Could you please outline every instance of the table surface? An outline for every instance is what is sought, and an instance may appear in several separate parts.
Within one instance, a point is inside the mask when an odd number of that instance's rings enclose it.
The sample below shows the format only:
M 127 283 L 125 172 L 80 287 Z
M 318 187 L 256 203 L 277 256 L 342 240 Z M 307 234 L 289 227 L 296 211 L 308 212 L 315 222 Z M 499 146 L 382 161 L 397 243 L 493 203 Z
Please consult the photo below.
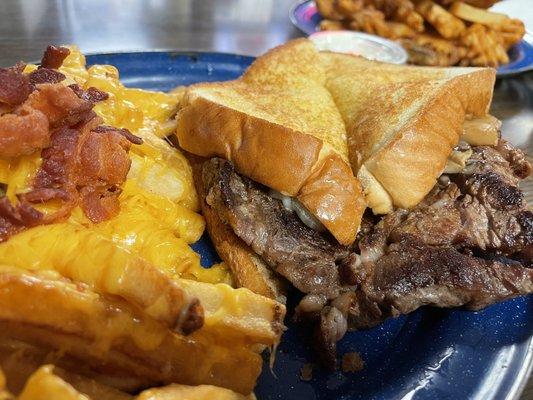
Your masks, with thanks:
M 291 24 L 287 13 L 295 0 L 186 0 L 182 1 L 172 0 L 91 0 L 81 1 L 59 0 L 1 0 L 0 8 L 0 66 L 9 66 L 20 60 L 38 60 L 47 44 L 76 44 L 86 53 L 140 50 L 169 49 L 217 51 L 250 55 L 258 55 L 274 46 L 301 35 Z M 496 85 L 492 113 L 503 121 L 503 133 L 513 142 L 533 154 L 533 72 L 498 81 Z M 533 379 L 529 384 L 522 395 L 521 400 L 533 400 Z

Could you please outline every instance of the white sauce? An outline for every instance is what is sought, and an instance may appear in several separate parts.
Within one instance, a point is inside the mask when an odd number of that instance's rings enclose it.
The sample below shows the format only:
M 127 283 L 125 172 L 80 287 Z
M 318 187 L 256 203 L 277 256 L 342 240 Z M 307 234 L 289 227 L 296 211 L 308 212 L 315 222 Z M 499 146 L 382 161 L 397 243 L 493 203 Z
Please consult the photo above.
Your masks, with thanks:
M 277 199 L 281 201 L 285 209 L 289 211 L 294 211 L 298 216 L 303 223 L 310 228 L 317 231 L 322 232 L 326 230 L 323 224 L 312 214 L 296 199 L 281 193 L 270 188 L 270 196 Z

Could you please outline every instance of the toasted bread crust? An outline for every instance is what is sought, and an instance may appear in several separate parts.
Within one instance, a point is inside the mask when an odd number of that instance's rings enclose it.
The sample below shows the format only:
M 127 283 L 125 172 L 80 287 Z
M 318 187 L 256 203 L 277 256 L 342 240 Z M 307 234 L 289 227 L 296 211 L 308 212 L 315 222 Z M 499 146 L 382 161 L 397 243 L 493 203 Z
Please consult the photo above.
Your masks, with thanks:
M 316 215 L 326 228 L 331 232 L 337 232 L 336 238 L 341 243 L 349 243 L 353 241 L 352 234 L 357 231 L 360 225 L 362 216 L 366 207 L 366 203 L 362 194 L 362 188 L 358 180 L 353 175 L 350 167 L 337 155 L 333 154 L 324 159 L 321 167 L 312 174 L 302 187 L 297 197 L 300 202 L 311 212 Z M 346 219 L 339 219 L 338 215 L 344 215 Z
M 244 113 L 188 93 L 183 101 L 184 106 L 179 112 L 177 131 L 180 146 L 188 152 L 207 158 L 222 157 L 232 162 L 242 174 L 275 190 L 294 196 L 298 194 L 304 182 L 310 175 L 319 157 L 322 144 L 319 139 L 291 129 Z
M 435 184 L 436 179 L 441 175 L 452 149 L 459 142 L 466 115 L 470 114 L 478 116 L 485 115 L 491 102 L 493 85 L 486 82 L 493 82 L 493 71 L 483 69 L 475 74 L 455 77 L 437 89 L 433 98 L 422 107 L 414 118 L 395 133 L 394 137 L 370 156 L 364 163 L 369 172 L 373 174 L 390 195 L 395 205 L 404 208 L 414 207 L 426 196 Z M 358 129 L 368 129 L 369 118 Z
M 242 94 L 243 86 L 250 84 L 250 91 L 254 90 L 254 85 L 261 85 L 247 74 L 244 79 L 223 83 L 192 85 L 181 103 L 181 108 L 177 116 L 177 136 L 181 147 L 188 152 L 204 157 L 222 157 L 232 162 L 240 173 L 258 182 L 285 194 L 298 198 L 310 212 L 316 216 L 341 244 L 348 245 L 354 242 L 362 214 L 364 198 L 361 188 L 348 163 L 346 145 L 344 141 L 344 125 L 327 90 L 323 87 L 317 91 L 325 95 L 339 121 L 334 130 L 341 135 L 335 139 L 335 146 L 345 150 L 339 152 L 329 143 L 316 136 L 325 135 L 323 131 L 311 133 L 265 119 L 260 116 L 243 112 L 202 95 L 204 90 L 219 90 L 224 87 Z M 253 71 L 266 68 L 263 57 L 249 68 Z M 274 67 L 270 74 L 273 80 L 283 80 Z M 313 110 L 307 110 L 309 120 L 315 123 Z M 300 91 L 302 82 L 292 82 Z M 278 56 L 280 48 L 271 52 Z M 337 182 L 329 180 L 333 175 Z M 254 84 L 243 82 L 250 79 Z M 344 144 L 338 145 L 339 140 Z
M 376 213 L 389 212 L 393 209 L 388 205 L 385 193 L 389 195 L 394 206 L 408 208 L 417 205 L 434 185 L 437 177 L 442 173 L 451 150 L 459 141 L 466 115 L 481 116 L 486 114 L 491 103 L 495 74 L 494 70 L 486 68 L 434 68 L 399 66 L 370 61 L 351 55 L 327 53 L 322 53 L 321 58 L 326 65 L 328 79 L 326 84 L 341 111 L 347 128 L 350 159 L 353 169 L 358 173 L 365 166 L 364 190 L 370 206 Z
M 284 284 L 278 276 L 274 275 L 268 267 L 255 253 L 251 248 L 238 237 L 228 225 L 224 224 L 217 214 L 205 201 L 206 194 L 202 178 L 201 168 L 206 159 L 187 154 L 188 159 L 193 169 L 193 176 L 200 201 L 202 213 L 206 221 L 206 225 L 209 235 L 218 254 L 231 270 L 237 287 L 245 287 L 256 293 L 276 300 L 282 303 L 286 301 Z

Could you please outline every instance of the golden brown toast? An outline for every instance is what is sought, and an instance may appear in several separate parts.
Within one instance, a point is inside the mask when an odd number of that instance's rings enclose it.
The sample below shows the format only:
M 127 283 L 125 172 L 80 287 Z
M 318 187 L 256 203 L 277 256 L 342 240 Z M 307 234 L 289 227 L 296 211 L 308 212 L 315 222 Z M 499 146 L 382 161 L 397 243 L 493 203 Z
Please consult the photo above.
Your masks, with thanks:
M 354 241 L 365 205 L 360 185 L 354 176 L 349 165 L 344 122 L 329 92 L 325 87 L 326 75 L 317 50 L 310 41 L 302 39 L 293 41 L 272 50 L 257 59 L 240 79 L 222 83 L 203 83 L 191 86 L 187 91 L 181 103 L 182 107 L 177 116 L 177 135 L 181 148 L 203 157 L 220 157 L 230 160 L 243 175 L 285 194 L 296 198 L 327 228 L 340 243 L 349 244 Z
M 487 68 L 441 68 L 402 66 L 381 63 L 350 55 L 322 52 L 321 57 L 327 69 L 327 85 L 346 124 L 350 159 L 353 168 L 363 185 L 367 201 L 375 213 L 386 213 L 391 211 L 393 206 L 409 208 L 418 204 L 434 185 L 437 177 L 442 173 L 451 150 L 458 142 L 463 130 L 463 124 L 467 116 L 482 116 L 486 114 L 490 105 L 495 77 L 494 70 Z

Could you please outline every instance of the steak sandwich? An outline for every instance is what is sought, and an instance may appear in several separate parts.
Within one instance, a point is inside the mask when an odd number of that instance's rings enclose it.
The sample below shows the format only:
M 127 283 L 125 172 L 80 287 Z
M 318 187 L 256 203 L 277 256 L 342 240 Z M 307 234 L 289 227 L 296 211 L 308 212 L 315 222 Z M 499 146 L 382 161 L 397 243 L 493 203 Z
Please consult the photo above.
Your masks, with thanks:
M 532 170 L 523 153 L 500 138 L 500 122 L 488 114 L 495 77 L 494 70 L 483 68 L 430 68 L 387 65 L 353 56 L 318 51 L 310 41 L 301 39 L 287 43 L 258 58 L 240 79 L 228 82 L 196 84 L 186 90 L 177 117 L 177 138 L 181 147 L 189 153 L 209 233 L 222 259 L 230 266 L 238 284 L 267 296 L 282 299 L 287 282 L 303 294 L 294 318 L 312 329 L 320 360 L 333 369 L 336 362 L 336 343 L 348 330 L 373 327 L 385 319 L 413 311 L 423 305 L 477 309 L 498 301 L 533 292 L 532 248 L 533 244 L 533 218 L 518 185 Z

